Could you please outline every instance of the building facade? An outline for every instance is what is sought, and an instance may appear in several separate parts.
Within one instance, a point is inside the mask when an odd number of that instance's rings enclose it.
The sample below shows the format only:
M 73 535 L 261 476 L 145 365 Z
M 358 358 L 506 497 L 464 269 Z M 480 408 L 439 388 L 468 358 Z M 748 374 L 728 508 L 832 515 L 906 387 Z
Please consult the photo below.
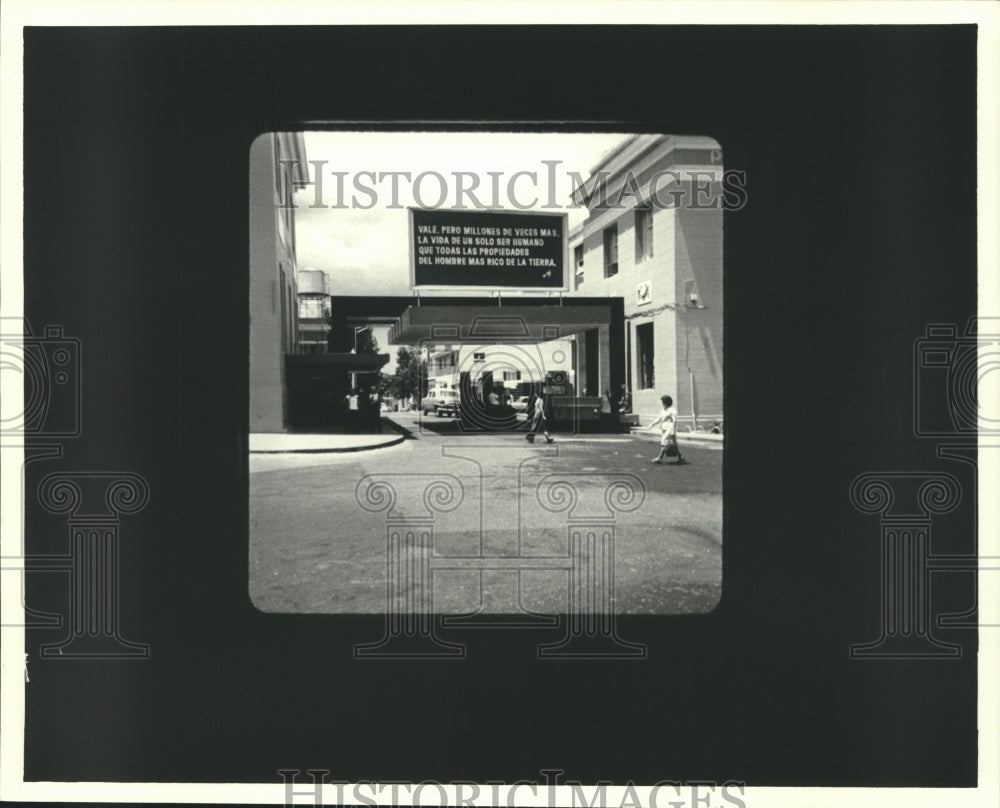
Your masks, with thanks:
M 461 373 L 468 373 L 471 384 L 482 387 L 484 377 L 488 380 L 487 387 L 503 386 L 514 395 L 526 395 L 531 387 L 540 390 L 547 372 L 564 371 L 571 384 L 575 383 L 575 340 L 553 340 L 534 344 L 494 344 L 490 343 L 454 345 L 428 352 L 428 393 L 434 390 L 460 390 Z
M 622 297 L 625 314 L 624 354 L 607 360 L 623 363 L 632 409 L 643 425 L 658 415 L 661 395 L 672 395 L 682 428 L 706 428 L 723 418 L 723 310 L 722 151 L 713 138 L 651 135 L 631 135 L 593 167 L 589 179 L 574 192 L 574 203 L 588 206 L 588 218 L 569 234 L 570 295 Z M 581 366 L 595 367 L 602 383 L 608 374 L 602 365 L 608 347 L 598 344 L 580 346 L 584 354 L 598 352 L 599 359 L 581 357 Z
M 295 219 L 291 201 L 290 179 L 296 176 L 306 176 L 306 158 L 303 136 L 297 133 L 270 133 L 260 136 L 251 144 L 249 177 L 250 219 L 249 223 L 250 283 L 250 313 L 249 354 L 250 378 L 249 405 L 249 429 L 251 433 L 281 432 L 287 429 L 288 402 L 285 362 L 286 355 L 295 353 L 298 340 L 297 312 Z

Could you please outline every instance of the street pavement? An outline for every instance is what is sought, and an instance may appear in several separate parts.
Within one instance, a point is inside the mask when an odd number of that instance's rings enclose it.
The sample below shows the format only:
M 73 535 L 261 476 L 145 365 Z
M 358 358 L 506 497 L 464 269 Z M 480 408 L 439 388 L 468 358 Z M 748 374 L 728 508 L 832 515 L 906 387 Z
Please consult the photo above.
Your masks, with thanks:
M 250 458 L 250 595 L 262 611 L 302 613 L 384 613 L 387 608 L 387 519 L 428 526 L 433 532 L 433 551 L 415 561 L 431 566 L 432 611 L 447 614 L 560 614 L 569 610 L 569 529 L 598 533 L 612 522 L 615 545 L 612 609 L 620 614 L 676 614 L 710 612 L 721 595 L 723 450 L 721 442 L 679 440 L 688 465 L 650 463 L 658 451 L 658 434 L 554 434 L 555 442 L 529 444 L 521 434 L 459 434 L 452 420 L 393 413 L 391 417 L 408 439 L 395 446 L 344 454 L 252 454 Z

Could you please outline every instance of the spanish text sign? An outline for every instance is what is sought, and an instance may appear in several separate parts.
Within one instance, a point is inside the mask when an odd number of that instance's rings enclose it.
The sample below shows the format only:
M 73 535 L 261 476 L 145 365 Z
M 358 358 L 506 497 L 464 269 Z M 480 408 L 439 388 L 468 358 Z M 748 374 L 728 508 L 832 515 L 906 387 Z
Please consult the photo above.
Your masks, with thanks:
M 437 210 L 410 208 L 410 238 L 411 280 L 414 287 L 474 287 L 564 290 L 564 260 L 566 245 L 566 215 L 512 212 Z

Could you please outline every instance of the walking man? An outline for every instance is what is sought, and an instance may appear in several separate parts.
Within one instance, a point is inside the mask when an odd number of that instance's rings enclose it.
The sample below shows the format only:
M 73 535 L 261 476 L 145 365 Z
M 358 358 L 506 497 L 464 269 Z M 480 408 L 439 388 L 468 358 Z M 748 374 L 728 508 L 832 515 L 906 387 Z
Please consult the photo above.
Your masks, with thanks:
M 535 436 L 539 429 L 541 429 L 546 439 L 546 443 L 552 443 L 553 439 L 548 432 L 545 414 L 544 399 L 542 395 L 535 395 L 533 399 L 533 407 L 529 407 L 531 422 L 529 433 L 525 437 L 530 443 L 534 443 Z

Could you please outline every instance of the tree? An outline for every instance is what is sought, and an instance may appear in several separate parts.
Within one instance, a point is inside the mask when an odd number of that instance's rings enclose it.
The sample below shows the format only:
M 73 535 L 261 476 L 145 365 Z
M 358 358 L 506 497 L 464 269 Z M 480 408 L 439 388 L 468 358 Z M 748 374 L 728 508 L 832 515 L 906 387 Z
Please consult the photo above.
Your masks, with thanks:
M 411 396 L 418 399 L 422 392 L 426 390 L 427 384 L 427 366 L 426 361 L 421 359 L 418 352 L 401 345 L 397 352 L 397 361 L 395 373 L 390 379 L 390 392 L 396 399 L 404 399 Z
M 377 374 L 377 379 L 376 383 L 379 394 L 384 397 L 394 395 L 392 391 L 393 377 L 386 374 L 380 370 Z
M 356 354 L 369 354 L 374 355 L 380 352 L 379 345 L 371 327 L 363 330 L 358 330 L 355 337 L 356 341 Z

